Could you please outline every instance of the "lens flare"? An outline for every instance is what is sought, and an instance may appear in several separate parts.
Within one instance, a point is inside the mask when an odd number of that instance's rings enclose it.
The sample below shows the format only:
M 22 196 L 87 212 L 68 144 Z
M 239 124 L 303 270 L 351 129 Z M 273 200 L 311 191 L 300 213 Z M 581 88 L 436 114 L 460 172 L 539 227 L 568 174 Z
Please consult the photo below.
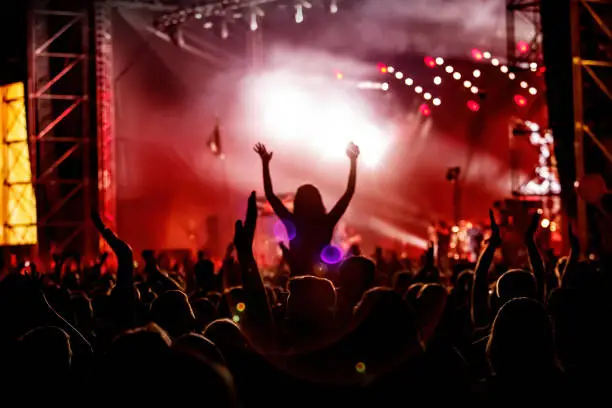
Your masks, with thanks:
M 320 257 L 323 262 L 327 264 L 336 264 L 341 261 L 343 256 L 342 251 L 340 248 L 334 245 L 327 245 L 321 252 Z

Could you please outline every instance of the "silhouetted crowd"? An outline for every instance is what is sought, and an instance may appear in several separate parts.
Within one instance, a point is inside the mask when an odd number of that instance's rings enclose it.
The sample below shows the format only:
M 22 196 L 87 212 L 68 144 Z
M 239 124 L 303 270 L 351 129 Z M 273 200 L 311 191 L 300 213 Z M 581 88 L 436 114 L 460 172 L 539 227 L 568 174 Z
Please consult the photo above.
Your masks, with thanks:
M 510 405 L 605 404 L 612 365 L 610 276 L 606 259 L 580 260 L 578 240 L 570 233 L 571 249 L 569 255 L 558 260 L 540 255 L 535 240 L 540 221 L 536 212 L 524 238 L 530 261 L 521 269 L 509 269 L 495 257 L 503 238 L 494 213 L 490 213 L 491 231 L 476 264 L 458 263 L 446 271 L 439 268 L 430 247 L 418 263 L 385 256 L 379 248 L 371 258 L 360 255 L 356 247 L 338 263 L 326 263 L 325 255 L 335 226 L 347 208 L 355 191 L 359 149 L 351 144 L 347 152 L 351 165 L 347 190 L 331 211 L 327 212 L 317 189 L 310 184 L 298 188 L 292 212 L 274 195 L 269 166 L 273 154 L 260 144 L 255 149 L 262 159 L 265 196 L 292 237 L 274 274 L 263 279 L 251 248 L 258 218 L 255 192 L 249 197 L 246 218 L 235 223 L 234 238 L 219 268 L 200 251 L 196 263 L 183 263 L 163 271 L 154 251 L 142 252 L 143 268 L 136 268 L 134 251 L 94 213 L 91 219 L 117 259 L 116 270 L 107 266 L 107 254 L 88 267 L 56 253 L 51 270 L 39 271 L 34 263 L 3 271 L 0 282 L 0 393 L 4 406 L 32 405 L 36 403 L 88 406 L 133 404 L 184 405 L 219 407 L 307 407 L 406 406 L 454 404 Z

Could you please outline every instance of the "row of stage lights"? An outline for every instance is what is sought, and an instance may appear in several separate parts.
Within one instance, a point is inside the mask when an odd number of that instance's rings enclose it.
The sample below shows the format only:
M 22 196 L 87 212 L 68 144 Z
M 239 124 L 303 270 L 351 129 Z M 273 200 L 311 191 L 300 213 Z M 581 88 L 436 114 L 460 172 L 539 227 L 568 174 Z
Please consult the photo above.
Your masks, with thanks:
M 215 26 L 219 26 L 219 36 L 224 39 L 229 38 L 229 25 L 237 21 L 244 20 L 252 32 L 258 30 L 262 19 L 265 15 L 264 6 L 275 4 L 281 7 L 292 7 L 294 11 L 294 18 L 297 25 L 305 20 L 305 11 L 314 7 L 314 2 L 320 3 L 332 14 L 336 14 L 339 10 L 339 0 L 223 0 L 199 6 L 185 8 L 163 15 L 155 21 L 154 25 L 157 30 L 168 33 L 176 32 L 181 25 L 189 21 L 204 21 L 202 25 L 204 29 L 211 29 Z

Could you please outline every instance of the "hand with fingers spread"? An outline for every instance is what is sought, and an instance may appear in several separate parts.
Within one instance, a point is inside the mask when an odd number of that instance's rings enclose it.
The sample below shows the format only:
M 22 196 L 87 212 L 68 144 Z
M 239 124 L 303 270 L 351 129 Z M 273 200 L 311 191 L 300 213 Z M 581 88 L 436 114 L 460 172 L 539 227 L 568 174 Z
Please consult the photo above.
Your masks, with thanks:
M 489 212 L 490 221 L 491 225 L 491 235 L 489 239 L 489 244 L 493 246 L 498 247 L 501 245 L 502 241 L 500 229 L 498 224 L 495 218 L 493 210 L 490 209 Z
M 254 148 L 254 151 L 259 155 L 261 159 L 264 164 L 268 164 L 271 160 L 273 155 L 273 152 L 269 152 L 264 144 L 260 143 L 257 143 Z

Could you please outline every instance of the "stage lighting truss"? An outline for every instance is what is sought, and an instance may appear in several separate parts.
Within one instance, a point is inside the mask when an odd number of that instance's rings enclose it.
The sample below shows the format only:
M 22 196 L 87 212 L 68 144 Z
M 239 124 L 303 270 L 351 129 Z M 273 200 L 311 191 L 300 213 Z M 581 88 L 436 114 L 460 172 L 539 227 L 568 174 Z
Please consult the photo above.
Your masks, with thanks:
M 220 37 L 224 39 L 229 36 L 229 25 L 238 22 L 242 22 L 252 31 L 257 31 L 260 27 L 263 18 L 271 7 L 281 7 L 293 9 L 295 22 L 299 24 L 305 20 L 307 11 L 315 7 L 323 8 L 332 14 L 336 14 L 339 9 L 340 0 L 226 0 L 220 1 L 216 0 L 210 1 L 203 0 L 187 7 L 178 8 L 167 12 L 156 19 L 154 23 L 155 29 L 170 36 L 174 43 L 180 46 L 180 27 L 187 22 L 201 21 L 204 29 L 218 28 Z
M 426 103 L 430 102 L 436 107 L 441 105 L 441 98 L 436 97 L 429 92 L 425 90 L 423 86 L 416 83 L 416 81 L 408 75 L 392 66 L 380 65 L 379 63 L 379 71 L 384 74 L 387 74 L 392 76 L 397 80 L 401 81 L 404 85 L 408 87 L 412 87 L 415 93 L 420 95 Z

